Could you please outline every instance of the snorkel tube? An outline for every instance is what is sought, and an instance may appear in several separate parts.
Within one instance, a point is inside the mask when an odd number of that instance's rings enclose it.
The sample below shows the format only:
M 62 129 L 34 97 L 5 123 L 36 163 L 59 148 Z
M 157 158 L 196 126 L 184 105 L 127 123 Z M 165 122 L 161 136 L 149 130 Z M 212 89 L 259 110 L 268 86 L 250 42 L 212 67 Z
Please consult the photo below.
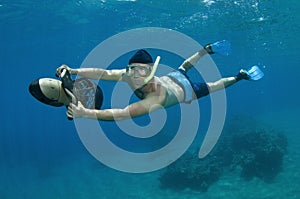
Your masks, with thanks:
M 155 61 L 152 69 L 150 75 L 146 78 L 144 80 L 145 85 L 146 84 L 153 78 L 158 66 L 159 62 L 160 62 L 160 58 L 162 57 L 158 56 L 157 57 Z

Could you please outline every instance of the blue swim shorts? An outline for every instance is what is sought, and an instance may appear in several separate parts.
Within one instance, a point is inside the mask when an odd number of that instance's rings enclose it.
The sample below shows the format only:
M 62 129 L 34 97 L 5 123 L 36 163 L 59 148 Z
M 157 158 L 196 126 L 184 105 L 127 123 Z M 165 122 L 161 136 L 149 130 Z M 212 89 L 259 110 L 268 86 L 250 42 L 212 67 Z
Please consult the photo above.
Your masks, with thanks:
M 184 70 L 180 69 L 177 70 L 179 71 L 176 71 L 172 72 L 167 75 L 168 76 L 171 78 L 184 89 L 185 93 L 185 101 L 186 103 L 190 103 L 194 98 L 192 93 L 195 93 L 197 99 L 205 96 L 209 94 L 209 90 L 207 84 L 202 82 L 194 82 L 189 78 Z M 193 88 L 193 92 L 192 91 Z

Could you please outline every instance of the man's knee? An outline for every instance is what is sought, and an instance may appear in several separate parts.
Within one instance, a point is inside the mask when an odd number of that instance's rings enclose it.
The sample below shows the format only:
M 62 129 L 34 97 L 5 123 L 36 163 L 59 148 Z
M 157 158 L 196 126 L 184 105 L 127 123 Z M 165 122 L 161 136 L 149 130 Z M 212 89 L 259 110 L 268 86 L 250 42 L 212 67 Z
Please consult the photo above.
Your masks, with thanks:
M 192 66 L 193 68 L 193 66 L 189 61 L 185 60 L 179 68 L 182 69 L 187 72 Z
M 217 81 L 213 82 L 209 82 L 208 81 L 207 86 L 209 90 L 209 92 L 214 92 L 225 88 L 224 84 L 220 81 Z

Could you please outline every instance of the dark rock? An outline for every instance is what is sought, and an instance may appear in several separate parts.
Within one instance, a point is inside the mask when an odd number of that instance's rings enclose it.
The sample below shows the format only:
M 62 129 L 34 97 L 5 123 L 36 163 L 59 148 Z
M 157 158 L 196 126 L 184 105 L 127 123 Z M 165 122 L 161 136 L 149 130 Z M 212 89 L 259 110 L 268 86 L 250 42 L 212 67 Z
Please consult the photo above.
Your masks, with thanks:
M 196 154 L 186 154 L 177 161 L 168 167 L 165 172 L 161 175 L 160 179 L 161 187 L 164 188 L 169 188 L 175 190 L 182 190 L 188 188 L 199 191 L 207 191 L 210 185 L 218 180 L 222 173 L 222 168 L 219 164 L 218 160 L 212 157 L 202 160 L 198 158 Z
M 194 153 L 187 153 L 174 163 L 170 165 L 160 177 L 161 188 L 167 188 L 179 191 L 187 188 L 199 191 L 207 191 L 212 184 L 219 180 L 224 171 L 231 171 L 238 167 L 242 167 L 241 176 L 246 180 L 250 180 L 254 177 L 260 178 L 262 180 L 269 183 L 273 181 L 274 179 L 282 169 L 284 155 L 287 149 L 287 140 L 286 136 L 271 129 L 266 130 L 262 125 L 251 121 L 251 125 L 247 125 L 244 121 L 231 122 L 231 126 L 224 131 L 222 136 L 212 152 L 208 156 L 203 159 L 199 159 L 196 152 Z

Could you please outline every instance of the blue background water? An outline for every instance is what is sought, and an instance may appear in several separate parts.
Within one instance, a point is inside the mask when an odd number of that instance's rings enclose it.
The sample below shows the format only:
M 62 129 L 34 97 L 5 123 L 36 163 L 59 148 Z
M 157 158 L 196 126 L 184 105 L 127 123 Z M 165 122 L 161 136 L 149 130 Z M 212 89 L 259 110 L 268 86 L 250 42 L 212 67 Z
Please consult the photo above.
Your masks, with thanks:
M 299 18 L 300 2 L 295 0 L 286 1 L 242 0 L 230 1 L 194 0 L 138 1 L 92 0 L 70 1 L 0 0 L 0 57 L 2 94 L 1 96 L 0 155 L 0 198 L 185 198 L 299 198 L 299 143 L 300 139 L 298 133 L 300 129 L 298 116 L 300 95 L 298 86 L 299 72 Z M 277 129 L 285 130 L 289 140 L 289 152 L 284 162 L 284 170 L 271 185 L 255 180 L 246 183 L 235 176 L 229 175 L 213 186 L 205 193 L 199 193 L 187 190 L 180 193 L 159 189 L 158 172 L 137 175 L 121 173 L 103 166 L 88 153 L 80 141 L 73 123 L 66 120 L 64 108 L 55 108 L 38 103 L 28 92 L 28 86 L 31 81 L 39 77 L 54 77 L 55 69 L 64 63 L 74 67 L 79 66 L 90 51 L 102 41 L 113 35 L 126 30 L 149 26 L 162 27 L 179 31 L 193 38 L 203 45 L 209 42 L 225 38 L 232 42 L 233 54 L 229 57 L 214 57 L 223 76 L 234 74 L 241 68 L 259 64 L 265 72 L 265 78 L 258 82 L 244 82 L 227 90 L 228 110 L 228 117 L 241 114 L 247 114 Z M 174 66 L 181 64 L 174 60 Z

